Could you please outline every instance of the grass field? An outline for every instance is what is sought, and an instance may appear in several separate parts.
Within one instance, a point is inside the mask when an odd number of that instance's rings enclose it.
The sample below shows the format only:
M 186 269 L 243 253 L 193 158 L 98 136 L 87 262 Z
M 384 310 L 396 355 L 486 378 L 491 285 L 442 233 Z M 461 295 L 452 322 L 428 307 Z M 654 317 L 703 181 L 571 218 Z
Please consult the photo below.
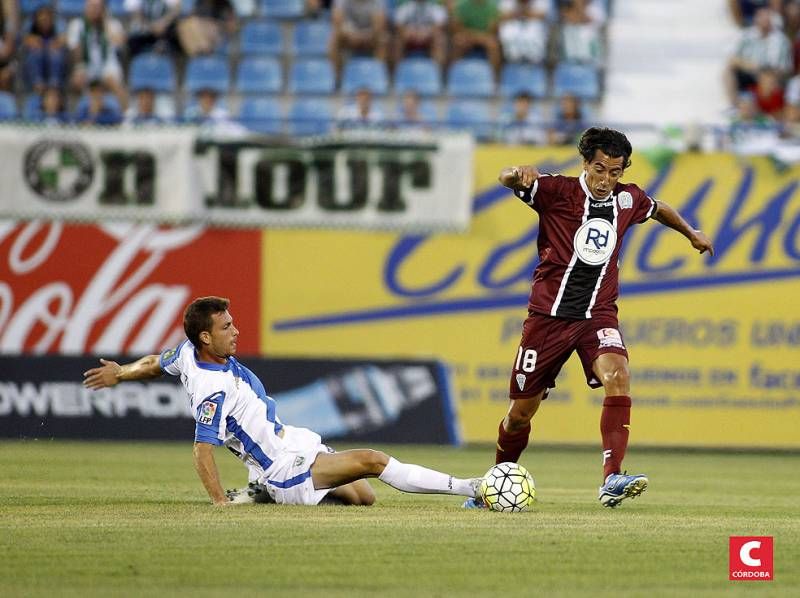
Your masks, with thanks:
M 379 503 L 373 507 L 288 507 L 249 505 L 220 510 L 210 508 L 192 467 L 191 444 L 78 443 L 30 441 L 0 443 L 0 596 L 89 596 L 128 595 L 257 596 L 278 594 L 296 596 L 704 596 L 721 595 L 800 596 L 800 455 L 687 453 L 631 451 L 625 465 L 648 473 L 652 485 L 646 494 L 616 510 L 602 509 L 595 498 L 600 458 L 596 451 L 529 449 L 522 461 L 536 477 L 539 500 L 534 511 L 515 515 L 461 510 L 459 498 L 402 494 L 375 481 Z M 775 537 L 775 582 L 728 582 L 728 537 L 732 535 L 770 535 Z M 466 477 L 482 473 L 490 463 L 490 448 L 381 447 L 404 461 L 420 463 Z M 226 487 L 244 484 L 244 469 L 221 449 L 216 455 Z

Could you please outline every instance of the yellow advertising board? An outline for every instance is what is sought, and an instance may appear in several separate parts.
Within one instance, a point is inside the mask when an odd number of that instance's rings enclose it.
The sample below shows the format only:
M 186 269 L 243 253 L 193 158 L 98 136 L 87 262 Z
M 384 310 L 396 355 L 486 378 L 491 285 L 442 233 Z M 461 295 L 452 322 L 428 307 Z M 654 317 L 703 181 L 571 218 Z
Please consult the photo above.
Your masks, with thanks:
M 682 236 L 652 220 L 629 231 L 621 261 L 620 322 L 630 354 L 633 379 L 632 444 L 738 447 L 800 447 L 800 168 L 781 168 L 765 159 L 742 160 L 730 155 L 686 155 L 659 169 L 637 154 L 623 180 L 633 181 L 682 212 L 689 221 L 709 233 L 716 246 L 715 257 L 699 256 Z M 454 177 L 473 176 L 476 191 L 470 233 L 419 235 L 342 231 L 270 231 L 263 233 L 262 351 L 274 356 L 439 358 L 450 367 L 463 440 L 470 442 L 492 442 L 508 403 L 509 374 L 516 352 L 536 258 L 537 214 L 497 184 L 497 174 L 503 166 L 533 162 L 545 170 L 577 175 L 582 167 L 573 148 L 527 149 L 487 146 L 478 148 L 473 172 L 453 172 Z M 575 355 L 562 372 L 557 387 L 535 417 L 533 438 L 548 443 L 598 443 L 601 390 L 589 390 Z

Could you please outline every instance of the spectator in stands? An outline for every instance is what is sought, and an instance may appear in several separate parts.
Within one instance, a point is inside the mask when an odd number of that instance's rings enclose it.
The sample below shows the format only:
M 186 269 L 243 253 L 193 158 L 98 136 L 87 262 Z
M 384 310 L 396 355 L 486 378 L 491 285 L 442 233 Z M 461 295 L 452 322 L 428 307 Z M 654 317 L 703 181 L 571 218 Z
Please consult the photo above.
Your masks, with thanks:
M 235 11 L 230 0 L 196 0 L 192 15 L 179 20 L 176 30 L 181 49 L 189 57 L 210 53 L 229 36 L 234 34 L 239 29 Z
M 776 119 L 781 119 L 784 106 L 784 91 L 777 73 L 773 69 L 766 68 L 759 71 L 756 78 L 756 85 L 750 89 L 754 96 L 758 108 L 761 113 Z
M 2 7 L 0 7 L 0 90 L 7 90 L 12 90 L 15 73 L 15 62 L 19 28 L 19 9 L 17 0 L 2 0 Z
M 394 14 L 394 21 L 396 29 L 394 38 L 395 44 L 394 52 L 395 62 L 399 62 L 409 53 L 423 53 L 431 57 L 440 67 L 444 67 L 446 60 L 446 41 L 445 28 L 447 21 L 447 10 L 434 0 L 406 0 L 397 7 Z
M 551 4 L 550 0 L 500 0 L 499 37 L 504 57 L 507 62 L 517 62 L 526 61 L 536 63 L 542 63 L 546 58 L 548 39 L 548 21 Z
M 190 106 L 186 111 L 184 120 L 188 123 L 200 126 L 203 132 L 224 136 L 242 136 L 249 133 L 245 127 L 231 118 L 227 108 L 219 103 L 219 91 L 212 88 L 200 88 L 195 94 L 196 103 Z
M 337 123 L 340 129 L 345 129 L 370 128 L 382 124 L 384 120 L 384 116 L 379 107 L 374 104 L 371 91 L 367 87 L 362 87 L 357 90 L 354 97 L 354 101 L 343 106 L 340 110 L 337 116 Z
M 130 125 L 156 125 L 165 124 L 166 121 L 156 113 L 156 93 L 152 88 L 146 87 L 141 87 L 135 91 L 135 103 L 126 111 L 125 118 L 125 124 Z
M 431 125 L 421 111 L 419 94 L 413 90 L 406 90 L 403 95 L 400 104 L 400 112 L 397 119 L 397 127 L 407 131 L 412 130 L 429 130 Z
M 117 106 L 106 96 L 107 90 L 103 80 L 99 79 L 94 79 L 90 81 L 88 88 L 88 101 L 84 101 L 79 104 L 75 117 L 75 121 L 79 124 L 90 125 L 98 125 L 107 126 L 120 124 L 122 120 L 122 116 Z
M 61 87 L 53 86 L 44 88 L 39 97 L 40 102 L 39 109 L 31 115 L 31 120 L 38 123 L 48 125 L 59 125 L 67 123 L 69 119 L 64 109 L 64 101 Z
M 520 92 L 514 98 L 511 112 L 501 117 L 501 137 L 504 142 L 510 144 L 524 144 L 539 145 L 545 143 L 546 139 L 545 129 L 534 111 L 533 99 L 527 92 Z
M 334 0 L 332 18 L 332 32 L 329 51 L 330 59 L 339 77 L 345 53 L 350 52 L 370 55 L 379 60 L 385 61 L 387 57 L 387 46 L 388 42 L 386 8 L 385 0 Z
M 732 16 L 739 27 L 748 27 L 753 24 L 754 16 L 758 9 L 770 6 L 771 0 L 728 0 L 729 9 Z
M 499 42 L 497 36 L 497 30 L 499 14 L 496 0 L 455 0 L 456 3 L 452 10 L 451 20 L 453 27 L 452 49 L 454 59 L 460 59 L 473 50 L 478 49 L 484 51 L 490 64 L 498 77 L 500 68 L 501 58 Z
M 763 68 L 770 68 L 775 70 L 779 77 L 783 77 L 789 74 L 792 68 L 791 50 L 789 41 L 783 33 L 773 27 L 771 15 L 772 11 L 768 8 L 762 8 L 755 12 L 754 25 L 743 31 L 734 56 L 730 61 L 726 77 L 729 97 L 732 103 L 736 103 L 740 93 L 753 87 L 757 83 L 756 78 L 758 71 Z
M 180 49 L 176 27 L 181 8 L 181 0 L 125 0 L 124 6 L 129 18 L 128 30 L 129 34 L 127 43 L 129 59 L 138 54 L 152 49 L 167 50 L 172 53 L 177 53 Z
M 784 121 L 788 126 L 788 132 L 794 136 L 800 136 L 800 75 L 796 75 L 787 82 L 784 95 Z
M 738 96 L 736 107 L 729 126 L 729 139 L 735 152 L 746 154 L 766 154 L 770 153 L 779 139 L 780 129 L 777 122 L 760 112 L 754 95 L 749 92 L 744 92 Z
M 571 62 L 580 62 L 598 64 L 602 63 L 603 55 L 601 29 L 602 23 L 598 18 L 596 14 L 589 10 L 589 3 L 585 0 L 572 0 L 567 4 L 563 6 L 561 12 L 561 56 L 563 60 Z
M 552 127 L 548 132 L 548 143 L 555 145 L 572 145 L 576 140 L 588 126 L 585 119 L 579 98 L 571 94 L 564 94 L 559 99 L 558 107 Z
M 70 21 L 67 32 L 67 45 L 72 55 L 73 68 L 71 78 L 71 85 L 74 91 L 81 93 L 86 89 L 87 82 L 94 80 L 102 80 L 103 84 L 118 98 L 120 105 L 124 107 L 128 101 L 118 54 L 125 42 L 125 34 L 121 22 L 107 15 L 105 0 L 86 0 L 83 17 L 78 17 Z
M 65 39 L 63 35 L 56 30 L 55 11 L 50 5 L 40 6 L 33 14 L 29 31 L 23 36 L 24 59 L 23 65 L 24 78 L 28 87 L 38 94 L 42 94 L 46 87 L 61 88 L 64 84 L 65 78 L 67 57 Z

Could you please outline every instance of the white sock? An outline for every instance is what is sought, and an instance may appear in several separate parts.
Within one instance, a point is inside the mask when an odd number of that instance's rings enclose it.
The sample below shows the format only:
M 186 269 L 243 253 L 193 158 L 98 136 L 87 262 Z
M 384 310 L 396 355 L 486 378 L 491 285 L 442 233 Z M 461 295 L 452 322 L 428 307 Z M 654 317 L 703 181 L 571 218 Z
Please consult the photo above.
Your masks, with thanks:
M 472 480 L 456 478 L 447 474 L 412 464 L 402 463 L 390 457 L 389 462 L 379 477 L 380 480 L 401 491 L 413 493 L 431 493 L 460 495 L 474 498 Z

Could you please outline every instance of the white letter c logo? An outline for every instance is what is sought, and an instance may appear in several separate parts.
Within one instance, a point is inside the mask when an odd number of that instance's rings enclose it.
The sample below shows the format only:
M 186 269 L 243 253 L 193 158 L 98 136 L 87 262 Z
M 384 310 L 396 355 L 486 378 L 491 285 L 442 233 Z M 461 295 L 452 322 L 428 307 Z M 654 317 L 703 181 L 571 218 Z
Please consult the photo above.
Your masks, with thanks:
M 751 556 L 752 551 L 761 547 L 761 541 L 749 541 L 740 547 L 739 555 L 741 562 L 745 565 L 751 567 L 761 567 L 761 559 L 756 559 Z

